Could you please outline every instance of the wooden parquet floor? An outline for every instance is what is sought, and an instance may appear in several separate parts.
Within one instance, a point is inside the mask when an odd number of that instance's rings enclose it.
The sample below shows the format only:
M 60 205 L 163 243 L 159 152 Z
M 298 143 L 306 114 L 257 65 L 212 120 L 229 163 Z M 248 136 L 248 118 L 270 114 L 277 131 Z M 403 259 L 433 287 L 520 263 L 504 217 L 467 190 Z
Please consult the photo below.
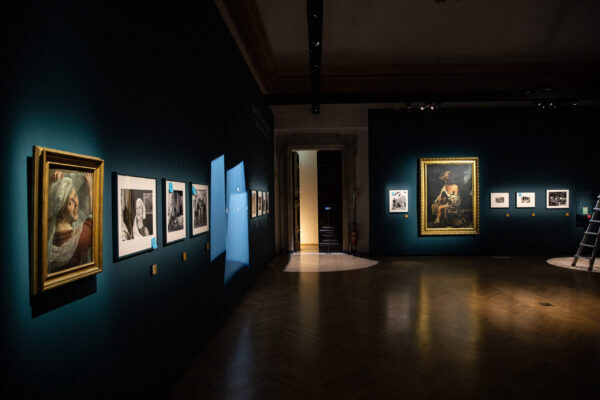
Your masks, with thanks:
M 545 264 L 545 257 L 524 256 L 507 258 L 479 257 L 402 257 L 379 258 L 380 264 L 368 269 L 329 273 L 283 273 L 286 257 L 280 257 L 262 273 L 258 281 L 216 335 L 197 357 L 184 377 L 172 391 L 171 399 L 547 399 L 600 398 L 600 275 L 558 268 Z

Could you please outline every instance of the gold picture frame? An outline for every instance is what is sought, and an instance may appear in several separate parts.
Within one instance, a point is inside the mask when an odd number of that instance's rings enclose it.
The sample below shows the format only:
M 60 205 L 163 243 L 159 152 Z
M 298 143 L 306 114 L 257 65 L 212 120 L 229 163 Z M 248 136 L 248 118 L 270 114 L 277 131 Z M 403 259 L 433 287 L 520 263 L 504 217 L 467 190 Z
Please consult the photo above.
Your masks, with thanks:
M 32 219 L 31 261 L 31 293 L 35 295 L 76 280 L 102 272 L 102 243 L 104 163 L 103 159 L 43 147 L 34 146 L 33 162 Z
M 419 185 L 420 189 L 419 210 L 419 233 L 424 236 L 431 235 L 479 235 L 479 172 L 478 157 L 452 157 L 450 158 L 419 158 Z

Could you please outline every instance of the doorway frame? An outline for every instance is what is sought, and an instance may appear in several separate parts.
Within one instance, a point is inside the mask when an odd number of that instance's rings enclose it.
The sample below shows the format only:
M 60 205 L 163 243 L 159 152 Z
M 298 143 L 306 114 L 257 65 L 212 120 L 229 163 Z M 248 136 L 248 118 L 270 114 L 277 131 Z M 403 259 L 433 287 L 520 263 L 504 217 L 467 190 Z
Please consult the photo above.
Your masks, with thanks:
M 337 150 L 342 152 L 342 214 L 343 218 L 342 233 L 342 248 L 345 253 L 351 250 L 350 241 L 349 227 L 356 222 L 353 197 L 356 193 L 356 165 L 357 143 L 356 135 L 328 134 L 311 134 L 289 134 L 277 135 L 275 139 L 275 165 L 276 169 L 275 183 L 276 209 L 275 240 L 276 250 L 281 253 L 289 253 L 293 251 L 293 217 L 292 152 L 300 150 Z

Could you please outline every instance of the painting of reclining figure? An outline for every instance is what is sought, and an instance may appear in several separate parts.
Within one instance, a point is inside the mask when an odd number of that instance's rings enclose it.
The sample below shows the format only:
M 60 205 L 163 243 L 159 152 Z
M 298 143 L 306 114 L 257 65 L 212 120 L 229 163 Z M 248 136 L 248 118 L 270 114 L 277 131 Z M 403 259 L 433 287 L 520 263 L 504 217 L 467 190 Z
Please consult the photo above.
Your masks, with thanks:
M 479 204 L 478 181 L 478 157 L 462 157 L 460 158 L 422 158 L 419 162 L 420 192 L 420 235 L 470 235 L 479 233 Z

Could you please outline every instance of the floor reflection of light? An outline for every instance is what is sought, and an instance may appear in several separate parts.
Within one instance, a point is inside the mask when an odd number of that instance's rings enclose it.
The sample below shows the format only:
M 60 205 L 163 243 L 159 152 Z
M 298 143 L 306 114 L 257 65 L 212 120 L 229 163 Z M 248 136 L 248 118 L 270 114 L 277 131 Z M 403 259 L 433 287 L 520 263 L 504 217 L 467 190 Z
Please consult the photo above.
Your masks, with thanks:
M 400 292 L 392 291 L 386 292 L 386 325 L 387 333 L 393 337 L 395 335 L 404 333 L 409 331 L 411 324 L 410 312 L 412 303 L 410 294 L 406 288 Z
M 239 335 L 237 335 L 231 351 L 232 353 L 228 360 L 225 377 L 229 382 L 220 386 L 227 389 L 227 398 L 232 398 L 235 394 L 240 393 L 240 388 L 243 388 L 248 382 L 252 382 L 252 375 L 254 371 L 248 366 L 248 360 L 252 359 L 254 352 L 251 334 L 250 324 L 246 323 Z
M 289 261 L 283 272 L 332 272 L 345 271 L 368 268 L 377 265 L 377 261 L 372 260 L 341 253 L 295 253 L 290 256 Z
M 317 334 L 319 325 L 319 274 L 299 274 L 298 295 L 298 314 L 299 321 L 298 325 L 304 333 L 313 334 Z
M 428 345 L 431 339 L 429 318 L 430 314 L 429 307 L 428 284 L 426 281 L 427 277 L 421 275 L 419 281 L 419 299 L 417 311 L 418 315 L 417 330 L 417 335 L 416 339 L 422 356 L 426 356 L 429 350 Z
M 451 360 L 454 366 L 468 375 L 474 373 L 478 358 L 481 330 L 480 311 L 478 307 L 478 286 L 476 277 L 467 275 L 463 276 L 457 275 L 454 270 L 451 274 L 437 273 L 422 273 L 419 282 L 419 290 L 416 321 L 416 339 L 422 361 L 438 358 L 440 353 L 444 353 L 444 358 Z M 465 296 L 455 297 L 454 292 L 446 288 L 464 288 L 460 292 Z

